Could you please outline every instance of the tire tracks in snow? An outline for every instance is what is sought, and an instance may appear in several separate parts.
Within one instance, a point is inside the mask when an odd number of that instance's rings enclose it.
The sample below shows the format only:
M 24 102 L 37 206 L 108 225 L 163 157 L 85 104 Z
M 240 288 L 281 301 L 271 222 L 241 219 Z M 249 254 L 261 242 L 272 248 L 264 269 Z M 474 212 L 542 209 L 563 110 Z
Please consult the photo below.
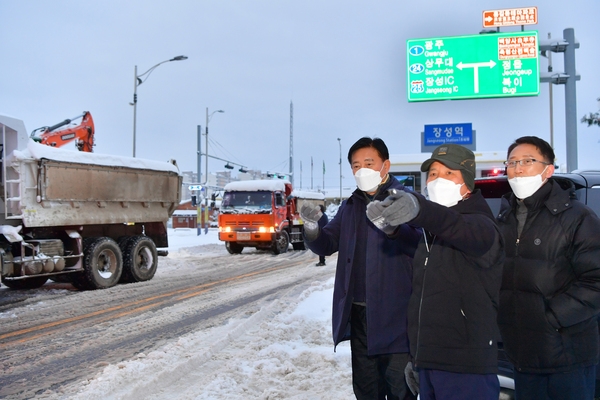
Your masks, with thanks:
M 103 291 L 73 292 L 38 297 L 38 302 L 27 300 L 26 305 L 10 310 L 14 317 L 0 319 L 0 343 L 2 367 L 0 371 L 0 397 L 13 398 L 54 398 L 69 386 L 72 394 L 79 382 L 96 374 L 109 364 L 124 361 L 173 341 L 181 336 L 197 330 L 221 324 L 232 316 L 249 315 L 248 323 L 261 316 L 261 304 L 271 304 L 287 290 L 291 291 L 299 283 L 313 278 L 306 275 L 302 265 L 312 265 L 315 256 L 308 252 L 289 252 L 276 257 L 265 254 L 256 254 L 216 257 L 207 258 L 188 256 L 167 261 L 165 272 L 151 281 L 133 285 L 120 285 Z M 168 267 L 175 268 L 182 263 L 188 266 L 169 276 Z M 220 345 L 214 344 L 212 352 Z

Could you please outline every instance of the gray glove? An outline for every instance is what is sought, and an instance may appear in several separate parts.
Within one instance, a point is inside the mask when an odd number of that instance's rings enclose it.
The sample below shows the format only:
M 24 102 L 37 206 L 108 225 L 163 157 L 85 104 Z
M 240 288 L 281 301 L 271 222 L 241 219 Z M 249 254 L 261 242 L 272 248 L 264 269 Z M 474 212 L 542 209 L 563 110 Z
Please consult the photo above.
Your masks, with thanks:
M 418 215 L 420 207 L 418 202 L 414 195 L 403 191 L 391 189 L 388 197 L 382 201 L 374 201 L 367 206 L 367 216 L 376 226 L 387 234 L 390 234 L 400 225 L 410 221 Z
M 407 385 L 412 393 L 416 396 L 419 392 L 419 373 L 413 369 L 413 364 L 409 361 L 406 366 L 404 372 L 405 378 Z
M 304 223 L 304 232 L 305 236 L 308 241 L 313 241 L 318 237 L 319 233 L 319 229 L 318 222 L 323 215 L 321 211 L 319 206 L 306 202 L 300 207 L 300 216 Z
M 383 216 L 383 212 L 387 206 L 384 205 L 384 201 L 374 201 L 368 204 L 366 211 L 367 216 L 375 226 L 381 230 L 388 235 L 392 235 L 396 229 L 396 226 L 391 226 L 387 220 Z

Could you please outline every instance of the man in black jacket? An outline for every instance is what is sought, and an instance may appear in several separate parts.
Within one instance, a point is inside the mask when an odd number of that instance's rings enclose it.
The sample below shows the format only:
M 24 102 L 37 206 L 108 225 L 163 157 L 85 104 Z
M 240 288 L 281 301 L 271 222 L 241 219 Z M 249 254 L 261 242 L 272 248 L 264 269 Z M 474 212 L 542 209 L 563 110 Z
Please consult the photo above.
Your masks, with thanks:
M 499 384 L 497 376 L 497 344 L 499 336 L 496 320 L 504 254 L 502 238 L 490 209 L 479 190 L 474 191 L 475 161 L 473 151 L 458 145 L 449 144 L 436 147 L 431 157 L 422 164 L 421 171 L 428 171 L 427 186 L 429 201 L 420 195 L 401 192 L 390 196 L 383 201 L 369 204 L 366 215 L 377 225 L 387 229 L 405 223 L 422 228 L 423 235 L 414 258 L 413 289 L 409 305 L 409 337 L 414 366 L 419 372 L 419 392 L 421 399 L 476 399 L 497 400 L 499 396 Z M 412 371 L 407 368 L 407 379 Z
M 518 139 L 509 147 L 506 164 L 507 175 L 513 192 L 503 198 L 498 222 L 506 243 L 506 256 L 500 297 L 499 324 L 506 353 L 515 368 L 515 392 L 518 399 L 593 399 L 595 384 L 595 366 L 598 362 L 599 342 L 597 316 L 600 311 L 600 220 L 592 210 L 575 199 L 573 194 L 548 178 L 554 173 L 554 151 L 547 142 L 537 137 L 527 136 Z

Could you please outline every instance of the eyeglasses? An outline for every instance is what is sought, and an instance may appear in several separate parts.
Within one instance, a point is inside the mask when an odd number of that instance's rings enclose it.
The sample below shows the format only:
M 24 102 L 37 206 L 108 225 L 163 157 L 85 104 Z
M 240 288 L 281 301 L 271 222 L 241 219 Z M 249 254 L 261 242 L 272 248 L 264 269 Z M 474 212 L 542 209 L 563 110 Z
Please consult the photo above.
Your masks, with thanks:
M 527 167 L 532 165 L 537 162 L 546 165 L 550 165 L 550 163 L 549 163 L 531 158 L 525 158 L 527 159 L 505 161 L 504 164 L 507 168 L 512 168 L 516 167 L 517 163 L 521 166 Z

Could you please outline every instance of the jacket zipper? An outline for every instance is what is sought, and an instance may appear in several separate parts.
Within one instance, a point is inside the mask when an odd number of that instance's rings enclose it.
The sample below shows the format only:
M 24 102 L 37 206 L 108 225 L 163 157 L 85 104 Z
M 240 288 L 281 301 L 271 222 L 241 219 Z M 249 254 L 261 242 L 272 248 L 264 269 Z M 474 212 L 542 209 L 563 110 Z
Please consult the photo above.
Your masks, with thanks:
M 435 237 L 433 238 L 431 244 L 431 248 L 428 243 L 427 236 L 424 229 L 422 229 L 425 244 L 427 252 L 427 256 L 425 257 L 424 266 L 423 282 L 422 285 L 420 298 L 419 303 L 418 319 L 417 338 L 416 350 L 414 360 L 414 364 L 416 368 L 418 365 L 418 354 L 420 346 L 420 335 L 421 321 L 422 307 L 424 295 L 425 284 L 427 269 L 428 260 Z

